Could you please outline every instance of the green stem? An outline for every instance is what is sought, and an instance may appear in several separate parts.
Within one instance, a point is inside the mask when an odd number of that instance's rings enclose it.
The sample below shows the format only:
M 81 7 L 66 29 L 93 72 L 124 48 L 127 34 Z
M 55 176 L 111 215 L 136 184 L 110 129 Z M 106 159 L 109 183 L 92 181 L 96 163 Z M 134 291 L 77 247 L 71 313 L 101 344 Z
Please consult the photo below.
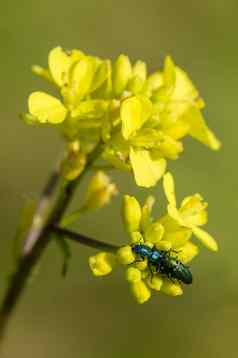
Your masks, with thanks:
M 53 226 L 51 231 L 58 235 L 77 242 L 83 245 L 85 245 L 95 249 L 108 251 L 114 253 L 120 248 L 119 246 L 100 241 L 75 232 L 67 229 L 56 226 Z
M 17 268 L 10 281 L 0 309 L 0 337 L 3 338 L 9 319 L 25 288 L 32 271 L 41 258 L 51 239 L 51 232 L 52 226 L 59 224 L 72 199 L 77 188 L 87 171 L 100 155 L 102 150 L 100 144 L 95 150 L 88 155 L 87 163 L 84 170 L 81 174 L 80 177 L 73 181 L 67 182 L 58 191 L 58 184 L 61 178 L 58 170 L 52 174 L 48 183 L 42 193 L 39 203 L 38 208 L 24 246 L 22 255 L 19 260 Z M 56 196 L 56 198 L 52 208 L 51 209 L 53 197 Z

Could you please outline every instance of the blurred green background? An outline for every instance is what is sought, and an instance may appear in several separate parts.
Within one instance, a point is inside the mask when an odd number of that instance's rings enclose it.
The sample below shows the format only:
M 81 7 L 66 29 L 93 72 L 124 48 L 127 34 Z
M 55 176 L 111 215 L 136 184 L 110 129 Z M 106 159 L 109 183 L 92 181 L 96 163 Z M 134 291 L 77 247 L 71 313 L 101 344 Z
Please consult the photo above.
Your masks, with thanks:
M 60 275 L 61 256 L 56 247 L 52 244 L 41 264 L 37 279 L 26 291 L 11 322 L 2 354 L 3 358 L 25 357 L 89 358 L 93 357 L 114 358 L 166 357 L 187 358 L 237 356 L 238 286 L 238 270 L 236 229 L 238 208 L 237 186 L 238 180 L 236 134 L 238 127 L 237 87 L 238 71 L 237 23 L 238 13 L 238 0 L 163 1 L 159 0 L 122 0 L 118 1 L 100 0 L 40 0 L 8 0 L 0 3 L 1 78 L 0 163 L 0 216 L 1 246 L 0 251 L 1 297 L 5 287 L 5 275 L 11 264 L 11 243 L 20 209 L 26 198 L 37 198 L 40 191 L 62 147 L 60 140 L 52 129 L 27 126 L 19 120 L 18 113 L 26 110 L 27 95 L 33 90 L 46 88 L 41 80 L 34 78 L 30 70 L 31 64 L 46 65 L 48 51 L 57 44 L 67 48 L 77 47 L 98 56 L 115 58 L 119 53 L 126 53 L 133 59 L 145 60 L 152 71 L 161 65 L 165 54 L 171 54 L 177 63 L 188 71 L 207 103 L 206 112 L 208 123 L 222 141 L 223 149 L 216 154 L 193 140 L 186 140 L 183 159 L 169 165 L 176 175 L 177 190 L 179 197 L 198 191 L 209 201 L 209 224 L 207 228 L 219 240 L 220 250 L 218 254 L 209 253 L 204 248 L 192 265 L 195 281 L 192 287 L 186 287 L 184 295 L 178 299 L 156 294 L 146 305 L 137 305 L 130 294 L 122 272 L 114 272 L 112 277 L 101 279 L 93 278 L 88 269 L 87 258 L 92 250 L 73 244 L 73 257 L 68 276 L 63 280 Z M 85 217 L 78 226 L 82 233 L 113 242 L 124 243 L 127 239 L 119 218 L 121 197 L 117 197 L 111 205 L 99 212 Z M 114 175 L 115 182 L 120 183 L 122 193 L 131 192 L 137 194 L 141 199 L 145 197 L 145 191 L 134 188 L 133 180 L 126 175 Z M 161 190 L 157 188 L 152 193 L 160 195 Z M 80 191 L 73 205 L 80 199 Z

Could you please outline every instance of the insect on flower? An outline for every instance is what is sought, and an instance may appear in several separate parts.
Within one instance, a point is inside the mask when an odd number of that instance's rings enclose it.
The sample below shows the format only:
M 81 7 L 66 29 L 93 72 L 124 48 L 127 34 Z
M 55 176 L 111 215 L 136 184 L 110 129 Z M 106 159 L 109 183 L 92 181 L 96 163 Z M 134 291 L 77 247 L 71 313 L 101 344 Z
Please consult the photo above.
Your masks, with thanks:
M 137 244 L 132 247 L 133 252 L 137 255 L 142 259 L 148 259 L 148 266 L 150 270 L 152 275 L 155 273 L 159 273 L 166 276 L 170 279 L 175 279 L 182 282 L 186 284 L 192 284 L 192 274 L 188 267 L 185 265 L 175 257 L 171 256 L 171 251 L 164 251 L 153 248 L 144 244 Z

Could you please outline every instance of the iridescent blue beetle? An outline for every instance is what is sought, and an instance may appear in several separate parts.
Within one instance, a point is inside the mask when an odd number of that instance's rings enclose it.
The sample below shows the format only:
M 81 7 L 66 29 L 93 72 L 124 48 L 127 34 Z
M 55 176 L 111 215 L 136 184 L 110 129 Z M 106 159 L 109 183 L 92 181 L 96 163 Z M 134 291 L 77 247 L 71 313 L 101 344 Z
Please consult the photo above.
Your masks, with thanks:
M 164 251 L 152 248 L 144 244 L 137 244 L 132 247 L 133 252 L 137 255 L 143 260 L 147 258 L 149 267 L 151 273 L 159 273 L 165 275 L 170 279 L 175 279 L 182 282 L 186 284 L 191 284 L 193 279 L 192 274 L 188 267 L 180 261 L 172 256 L 170 251 Z

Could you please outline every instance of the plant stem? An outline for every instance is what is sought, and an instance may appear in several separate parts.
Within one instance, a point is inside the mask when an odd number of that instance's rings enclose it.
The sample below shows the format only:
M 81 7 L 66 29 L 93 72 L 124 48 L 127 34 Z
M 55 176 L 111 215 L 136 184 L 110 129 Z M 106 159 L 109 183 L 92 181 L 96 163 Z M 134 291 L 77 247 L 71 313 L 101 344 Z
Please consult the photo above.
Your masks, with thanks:
M 38 208 L 34 217 L 32 225 L 23 248 L 23 252 L 19 260 L 17 268 L 15 272 L 12 276 L 0 309 L 0 338 L 3 338 L 9 319 L 25 288 L 27 282 L 35 265 L 37 264 L 49 243 L 51 238 L 51 232 L 52 226 L 59 224 L 65 212 L 69 205 L 77 187 L 87 171 L 94 162 L 100 155 L 102 150 L 101 145 L 98 145 L 88 156 L 86 165 L 79 178 L 73 181 L 68 181 L 58 189 L 58 184 L 61 178 L 58 170 L 53 172 L 40 198 Z M 52 201 L 55 195 L 56 198 L 52 208 Z
M 110 252 L 115 253 L 119 248 L 119 246 L 100 241 L 75 232 L 67 229 L 56 226 L 52 226 L 52 232 L 56 233 L 56 234 L 66 238 L 77 242 L 83 245 L 84 245 L 101 250 L 109 251 Z

